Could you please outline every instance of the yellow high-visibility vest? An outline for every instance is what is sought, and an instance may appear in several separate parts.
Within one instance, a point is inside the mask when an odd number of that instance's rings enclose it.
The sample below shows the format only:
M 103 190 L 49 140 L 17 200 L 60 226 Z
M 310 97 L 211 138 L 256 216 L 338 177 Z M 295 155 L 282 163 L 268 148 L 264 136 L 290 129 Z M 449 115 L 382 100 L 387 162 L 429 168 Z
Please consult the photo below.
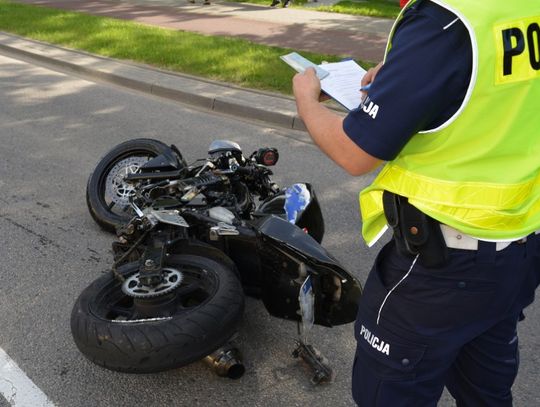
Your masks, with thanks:
M 493 0 L 487 1 L 453 0 L 443 1 L 431 0 L 455 14 L 465 25 L 469 33 L 473 54 L 472 77 L 462 105 L 450 119 L 438 127 L 415 134 L 395 159 L 386 165 L 371 185 L 360 193 L 360 204 L 363 221 L 363 236 L 369 245 L 373 244 L 386 228 L 382 204 L 382 191 L 387 190 L 409 198 L 410 203 L 433 218 L 463 232 L 484 240 L 509 240 L 521 238 L 540 228 L 540 0 Z M 387 51 L 391 48 L 392 31 Z

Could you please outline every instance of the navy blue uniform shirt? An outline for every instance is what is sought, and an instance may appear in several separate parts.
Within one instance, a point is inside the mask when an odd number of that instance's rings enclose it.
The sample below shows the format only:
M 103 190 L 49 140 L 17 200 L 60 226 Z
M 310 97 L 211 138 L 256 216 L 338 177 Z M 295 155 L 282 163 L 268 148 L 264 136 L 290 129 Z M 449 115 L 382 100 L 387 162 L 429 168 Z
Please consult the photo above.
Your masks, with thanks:
M 383 66 L 380 70 L 368 93 L 369 99 L 366 104 L 366 109 L 359 108 L 350 111 L 343 124 L 344 131 L 358 146 L 371 155 L 385 161 L 394 159 L 411 137 L 419 131 L 433 129 L 447 121 L 460 108 L 470 81 L 472 66 L 472 50 L 470 37 L 464 25 L 454 14 L 430 1 L 420 1 L 406 11 L 395 32 L 392 42 L 392 47 Z M 368 109 L 371 102 L 372 110 Z

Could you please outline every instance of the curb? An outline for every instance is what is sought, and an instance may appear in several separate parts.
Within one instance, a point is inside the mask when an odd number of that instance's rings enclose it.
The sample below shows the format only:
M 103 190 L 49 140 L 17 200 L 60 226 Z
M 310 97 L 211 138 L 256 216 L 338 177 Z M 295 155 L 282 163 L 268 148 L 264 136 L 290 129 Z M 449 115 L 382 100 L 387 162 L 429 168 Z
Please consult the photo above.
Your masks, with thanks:
M 6 55 L 27 59 L 102 82 L 110 83 L 145 93 L 220 113 L 263 122 L 288 129 L 306 131 L 306 127 L 296 113 L 296 105 L 293 98 L 268 92 L 242 89 L 234 86 L 191 76 L 164 71 L 138 64 L 124 62 L 79 51 L 71 50 L 5 33 L 0 31 L 0 48 Z

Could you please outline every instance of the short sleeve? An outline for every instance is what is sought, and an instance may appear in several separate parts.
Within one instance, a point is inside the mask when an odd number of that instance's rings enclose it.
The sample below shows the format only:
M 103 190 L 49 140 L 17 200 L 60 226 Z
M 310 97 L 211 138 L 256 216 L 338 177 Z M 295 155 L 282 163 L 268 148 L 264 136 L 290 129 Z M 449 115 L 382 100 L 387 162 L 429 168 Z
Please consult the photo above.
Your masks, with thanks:
M 384 64 L 368 92 L 368 97 L 360 107 L 349 112 L 343 123 L 343 128 L 348 137 L 369 154 L 383 160 L 393 160 L 414 134 L 420 131 L 435 128 L 442 124 L 455 114 L 463 102 L 470 81 L 472 62 L 472 49 L 469 35 L 463 23 L 451 12 L 429 1 L 423 1 L 407 10 L 395 32 L 391 49 Z

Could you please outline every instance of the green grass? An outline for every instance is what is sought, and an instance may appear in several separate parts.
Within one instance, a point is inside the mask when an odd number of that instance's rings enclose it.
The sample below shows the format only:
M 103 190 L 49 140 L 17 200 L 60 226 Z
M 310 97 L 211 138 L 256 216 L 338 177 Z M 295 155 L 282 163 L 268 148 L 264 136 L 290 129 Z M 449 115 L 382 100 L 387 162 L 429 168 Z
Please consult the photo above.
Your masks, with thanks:
M 248 88 L 275 91 L 287 94 L 291 94 L 291 79 L 294 73 L 290 67 L 280 60 L 279 56 L 292 51 L 289 49 L 265 46 L 234 38 L 207 36 L 187 32 L 175 31 L 151 27 L 128 21 L 93 16 L 43 7 L 11 3 L 4 0 L 0 0 L 0 30 L 29 38 L 105 56 L 148 64 L 165 69 L 231 83 Z M 317 63 L 325 60 L 330 62 L 339 60 L 338 56 L 301 52 L 305 57 Z M 373 64 L 359 62 L 367 67 Z
M 310 6 L 309 9 L 314 10 L 347 14 L 368 16 L 386 18 L 396 18 L 400 11 L 399 2 L 396 0 L 343 0 L 331 6 L 320 6 L 316 7 Z M 271 0 L 230 0 L 234 2 L 242 2 L 256 4 L 267 5 L 271 4 Z M 305 8 L 307 0 L 292 0 L 291 7 Z
M 357 1 L 343 0 L 331 6 L 321 6 L 316 8 L 316 10 L 323 11 L 340 13 L 344 14 L 359 15 L 386 18 L 396 18 L 400 11 L 399 3 L 392 2 L 385 0 L 377 0 Z

